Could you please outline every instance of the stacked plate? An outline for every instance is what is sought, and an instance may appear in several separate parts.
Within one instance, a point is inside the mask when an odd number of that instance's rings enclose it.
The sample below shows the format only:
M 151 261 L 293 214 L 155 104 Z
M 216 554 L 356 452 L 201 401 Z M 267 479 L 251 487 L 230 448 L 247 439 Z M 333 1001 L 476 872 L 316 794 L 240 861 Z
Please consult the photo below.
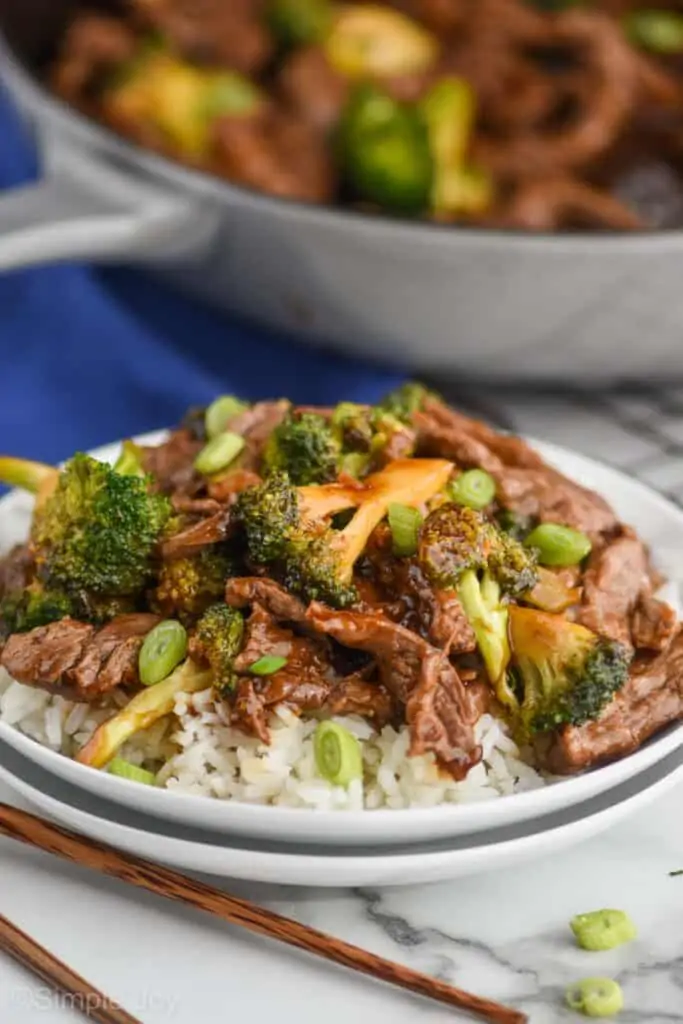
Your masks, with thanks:
M 441 880 L 504 867 L 564 848 L 605 830 L 683 780 L 683 726 L 672 726 L 632 755 L 605 767 L 534 790 L 477 803 L 441 805 L 430 809 L 332 812 L 252 805 L 210 799 L 139 785 L 83 766 L 41 746 L 4 722 L 0 722 L 0 777 L 37 810 L 76 831 L 139 856 L 184 869 L 249 880 L 311 886 L 363 886 L 400 885 Z M 642 485 L 590 460 L 547 445 L 536 444 L 547 459 L 574 479 L 601 492 L 651 546 L 657 562 L 667 577 L 678 577 L 677 555 L 683 548 L 683 513 Z M 28 507 L 22 497 L 12 494 L 0 504 L 0 543 L 3 548 L 26 535 Z M 119 450 L 116 446 L 94 453 L 100 458 L 109 458 Z M 669 584 L 668 601 L 678 604 L 677 586 Z

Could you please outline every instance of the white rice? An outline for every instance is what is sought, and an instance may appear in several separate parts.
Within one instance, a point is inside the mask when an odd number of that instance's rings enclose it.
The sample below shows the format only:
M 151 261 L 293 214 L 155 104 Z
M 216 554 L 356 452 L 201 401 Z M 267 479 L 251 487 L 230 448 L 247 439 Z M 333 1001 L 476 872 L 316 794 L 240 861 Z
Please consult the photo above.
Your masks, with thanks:
M 476 737 L 483 750 L 483 761 L 471 769 L 465 780 L 458 782 L 439 770 L 432 755 L 408 757 L 409 730 L 387 726 L 378 733 L 362 717 L 346 716 L 336 720 L 356 735 L 363 751 L 364 777 L 344 788 L 330 784 L 316 773 L 312 735 L 318 722 L 313 718 L 300 718 L 282 706 L 272 714 L 270 747 L 229 724 L 224 707 L 207 691 L 192 695 L 179 695 L 174 715 L 138 734 L 121 749 L 120 756 L 156 772 L 158 784 L 170 790 L 225 800 L 325 810 L 396 809 L 486 800 L 543 786 L 547 781 L 524 760 L 502 721 L 485 714 L 476 725 Z M 53 750 L 72 757 L 111 713 L 112 709 L 95 709 L 14 681 L 4 670 L 0 670 L 0 719 Z

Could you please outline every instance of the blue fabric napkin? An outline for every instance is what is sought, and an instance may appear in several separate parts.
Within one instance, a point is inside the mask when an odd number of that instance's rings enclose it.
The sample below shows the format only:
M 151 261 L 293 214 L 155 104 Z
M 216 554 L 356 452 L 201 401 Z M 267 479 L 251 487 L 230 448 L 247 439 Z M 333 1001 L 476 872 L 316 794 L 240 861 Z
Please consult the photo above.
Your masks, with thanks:
M 220 392 L 235 392 L 250 398 L 286 395 L 299 402 L 326 404 L 342 399 L 372 401 L 403 378 L 395 372 L 325 352 L 293 347 L 291 342 L 235 324 L 223 315 L 168 290 L 142 273 L 126 268 L 91 269 L 76 264 L 0 275 L 0 451 L 54 462 L 82 449 L 176 422 L 188 406 L 205 403 Z M 0 92 L 0 190 L 31 178 L 37 172 L 34 149 L 7 97 Z

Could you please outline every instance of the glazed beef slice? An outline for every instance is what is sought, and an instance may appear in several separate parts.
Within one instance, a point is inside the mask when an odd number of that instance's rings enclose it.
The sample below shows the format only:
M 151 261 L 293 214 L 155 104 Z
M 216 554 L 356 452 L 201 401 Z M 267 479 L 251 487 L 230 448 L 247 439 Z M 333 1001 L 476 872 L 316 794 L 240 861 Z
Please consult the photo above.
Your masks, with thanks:
M 544 737 L 539 743 L 537 752 L 544 766 L 559 774 L 569 774 L 608 761 L 619 759 L 638 749 L 648 738 L 667 725 L 683 717 L 683 631 L 679 631 L 666 651 L 657 655 L 637 656 L 629 680 L 597 721 L 578 727 L 566 727 L 553 737 Z

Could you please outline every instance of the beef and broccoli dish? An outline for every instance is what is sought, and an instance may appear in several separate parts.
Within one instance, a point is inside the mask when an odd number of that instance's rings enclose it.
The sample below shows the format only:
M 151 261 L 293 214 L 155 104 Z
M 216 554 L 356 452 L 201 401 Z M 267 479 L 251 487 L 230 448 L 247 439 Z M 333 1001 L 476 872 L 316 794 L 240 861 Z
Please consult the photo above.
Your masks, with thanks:
M 676 0 L 403 0 L 370 3 L 297 0 L 129 0 L 112 13 L 85 6 L 75 16 L 51 70 L 52 86 L 68 102 L 143 146 L 252 189 L 291 199 L 449 223 L 538 231 L 664 228 L 683 225 L 683 6 Z
M 81 763 L 143 782 L 229 799 L 326 808 L 422 806 L 514 792 L 624 756 L 683 714 L 683 639 L 674 610 L 655 596 L 662 582 L 643 543 L 602 498 L 551 468 L 527 443 L 460 414 L 420 384 L 406 384 L 372 407 L 343 401 L 333 408 L 295 406 L 287 400 L 249 402 L 224 394 L 206 408 L 190 410 L 181 425 L 155 447 L 125 441 L 113 466 L 77 452 L 61 470 L 20 459 L 0 457 L 0 479 L 35 495 L 29 540 L 8 553 L 0 565 L 0 718 Z

